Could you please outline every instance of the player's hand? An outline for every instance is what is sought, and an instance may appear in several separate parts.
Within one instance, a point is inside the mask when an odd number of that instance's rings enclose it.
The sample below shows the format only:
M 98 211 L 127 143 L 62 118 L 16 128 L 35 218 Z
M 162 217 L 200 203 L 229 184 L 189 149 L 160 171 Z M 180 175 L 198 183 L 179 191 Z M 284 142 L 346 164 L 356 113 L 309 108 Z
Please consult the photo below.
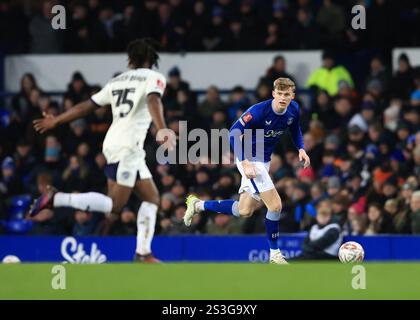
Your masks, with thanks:
M 174 132 L 166 128 L 165 129 L 161 129 L 157 131 L 156 136 L 156 141 L 161 144 L 165 145 L 165 146 L 169 151 L 173 151 L 174 150 L 176 146 L 176 142 L 177 138 Z
M 44 118 L 40 119 L 37 119 L 33 121 L 33 124 L 36 131 L 42 134 L 43 133 L 56 127 L 57 125 L 56 117 L 50 114 L 43 112 L 43 114 Z
M 309 167 L 310 163 L 310 159 L 305 150 L 304 149 L 300 149 L 299 152 L 299 161 L 304 161 L 304 168 L 305 168 Z
M 252 179 L 256 178 L 256 170 L 254 165 L 247 160 L 245 160 L 241 162 L 244 172 L 245 175 L 248 179 Z
M 169 151 L 173 151 L 175 149 L 177 141 L 177 139 L 175 135 L 171 135 L 169 136 L 168 137 L 167 142 Z

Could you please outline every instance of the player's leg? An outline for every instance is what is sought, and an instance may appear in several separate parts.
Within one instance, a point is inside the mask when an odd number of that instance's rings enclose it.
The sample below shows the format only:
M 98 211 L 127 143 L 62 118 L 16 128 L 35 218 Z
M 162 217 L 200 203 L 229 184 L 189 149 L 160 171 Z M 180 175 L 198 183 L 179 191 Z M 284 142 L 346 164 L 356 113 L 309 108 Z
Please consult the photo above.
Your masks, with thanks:
M 127 203 L 132 191 L 132 187 L 125 186 L 120 184 L 112 179 L 108 179 L 107 185 L 108 187 L 108 196 L 112 199 L 113 207 L 112 205 L 112 210 L 111 212 L 115 214 L 120 214 L 123 208 L 126 204 Z
M 58 192 L 53 186 L 48 186 L 46 191 L 38 198 L 34 202 L 29 212 L 29 217 L 34 217 L 41 211 L 44 209 L 62 207 L 70 207 L 78 210 L 87 211 L 94 211 L 106 214 L 110 213 L 113 209 L 113 200 L 109 197 L 103 194 L 95 192 L 79 193 L 66 193 Z
M 254 206 L 256 206 L 258 201 L 252 198 L 251 194 L 259 192 L 252 186 L 251 180 L 247 179 L 241 165 L 238 161 L 236 164 L 239 171 L 242 176 L 239 192 L 241 194 L 239 202 L 231 199 L 227 200 L 213 200 L 203 201 L 199 199 L 194 195 L 189 195 L 186 201 L 187 209 L 184 218 L 185 225 L 190 226 L 194 215 L 204 210 L 219 213 L 241 217 L 239 216 L 247 217 L 251 215 L 255 209 Z M 242 214 L 240 212 L 239 208 L 241 208 Z
M 270 263 L 283 264 L 288 264 L 282 255 L 278 245 L 279 231 L 279 223 L 282 206 L 281 199 L 276 189 L 273 188 L 263 192 L 259 195 L 262 200 L 267 208 L 267 212 L 265 220 L 266 230 L 267 237 L 270 249 Z
M 260 205 L 258 201 L 252 197 L 252 195 L 246 192 L 241 193 L 239 201 L 230 199 L 226 200 L 207 200 L 205 201 L 201 200 L 194 195 L 189 195 L 186 202 L 187 208 L 186 212 L 184 216 L 184 222 L 187 226 L 191 225 L 191 222 L 194 215 L 199 213 L 203 211 L 207 211 L 240 217 L 244 217 L 245 218 L 250 217 L 253 213 Z
M 70 207 L 79 210 L 101 212 L 105 214 L 113 213 L 119 213 L 127 201 L 135 182 L 137 170 L 130 163 L 131 158 L 127 161 L 126 157 L 119 162 L 105 165 L 105 174 L 108 178 L 108 196 L 96 192 L 78 193 L 65 193 L 59 192 L 54 188 L 50 186 L 47 189 L 34 203 L 29 212 L 29 217 L 33 217 L 38 214 L 41 210 L 48 208 L 65 207 Z
M 142 200 L 138 213 L 137 220 L 137 236 L 135 260 L 143 262 L 160 262 L 158 259 L 154 258 L 152 254 L 151 245 L 154 235 L 155 230 L 156 218 L 160 200 L 159 193 L 155 184 L 152 178 L 137 180 L 134 190 L 135 194 Z

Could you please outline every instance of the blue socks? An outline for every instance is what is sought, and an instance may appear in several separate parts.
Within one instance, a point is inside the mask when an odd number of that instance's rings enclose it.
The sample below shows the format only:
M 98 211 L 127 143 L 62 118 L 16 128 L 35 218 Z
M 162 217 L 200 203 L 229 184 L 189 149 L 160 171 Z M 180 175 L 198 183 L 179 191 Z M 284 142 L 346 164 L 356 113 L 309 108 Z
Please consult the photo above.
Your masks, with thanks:
M 279 249 L 278 243 L 279 233 L 279 228 L 280 212 L 268 211 L 267 212 L 265 222 L 266 228 L 266 232 L 269 245 L 270 249 L 274 250 Z
M 275 250 L 279 249 L 278 243 L 279 233 L 279 228 L 280 212 L 267 211 L 265 222 L 266 228 L 266 232 L 269 245 L 270 249 Z M 206 210 L 223 214 L 232 215 L 239 218 L 238 201 L 232 200 L 208 200 L 204 202 L 204 210 Z
M 224 214 L 231 215 L 238 217 L 239 217 L 238 202 L 239 201 L 231 200 L 207 200 L 209 201 L 204 201 L 204 209 L 206 210 Z

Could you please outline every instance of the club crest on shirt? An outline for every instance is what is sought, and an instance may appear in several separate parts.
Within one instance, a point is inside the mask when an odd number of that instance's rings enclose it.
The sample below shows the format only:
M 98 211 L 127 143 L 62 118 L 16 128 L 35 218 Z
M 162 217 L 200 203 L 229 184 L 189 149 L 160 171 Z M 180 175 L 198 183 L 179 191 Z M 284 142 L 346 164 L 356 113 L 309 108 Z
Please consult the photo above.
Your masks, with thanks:
M 126 180 L 127 179 L 130 177 L 130 172 L 126 171 L 122 173 L 122 178 Z
M 248 114 L 245 114 L 242 118 L 245 123 L 249 122 L 252 118 L 252 114 L 250 113 L 246 113 Z
M 162 80 L 158 79 L 157 82 L 157 87 L 162 90 L 165 88 L 164 82 Z
M 293 118 L 291 117 L 289 117 L 287 121 L 287 125 L 291 125 L 293 122 Z

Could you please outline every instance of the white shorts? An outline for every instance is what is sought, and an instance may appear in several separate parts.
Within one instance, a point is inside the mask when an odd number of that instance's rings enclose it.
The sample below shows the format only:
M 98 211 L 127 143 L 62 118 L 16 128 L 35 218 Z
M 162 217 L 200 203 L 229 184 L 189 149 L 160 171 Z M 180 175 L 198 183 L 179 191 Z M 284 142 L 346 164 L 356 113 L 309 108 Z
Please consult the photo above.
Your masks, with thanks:
M 142 180 L 152 178 L 150 171 L 147 166 L 145 160 L 144 152 L 137 152 L 126 149 L 125 152 L 121 152 L 118 156 L 119 161 L 112 163 L 107 163 L 105 170 L 105 175 L 110 179 L 116 181 L 120 185 L 129 187 L 133 188 L 137 180 Z
M 270 162 L 266 162 L 250 161 L 254 166 L 256 170 L 256 178 L 252 179 L 248 179 L 245 175 L 241 164 L 237 158 L 236 163 L 237 167 L 242 177 L 241 181 L 241 185 L 238 192 L 240 194 L 244 192 L 250 193 L 252 197 L 258 201 L 261 201 L 261 198 L 259 196 L 260 193 L 273 189 L 275 187 L 269 173 Z

